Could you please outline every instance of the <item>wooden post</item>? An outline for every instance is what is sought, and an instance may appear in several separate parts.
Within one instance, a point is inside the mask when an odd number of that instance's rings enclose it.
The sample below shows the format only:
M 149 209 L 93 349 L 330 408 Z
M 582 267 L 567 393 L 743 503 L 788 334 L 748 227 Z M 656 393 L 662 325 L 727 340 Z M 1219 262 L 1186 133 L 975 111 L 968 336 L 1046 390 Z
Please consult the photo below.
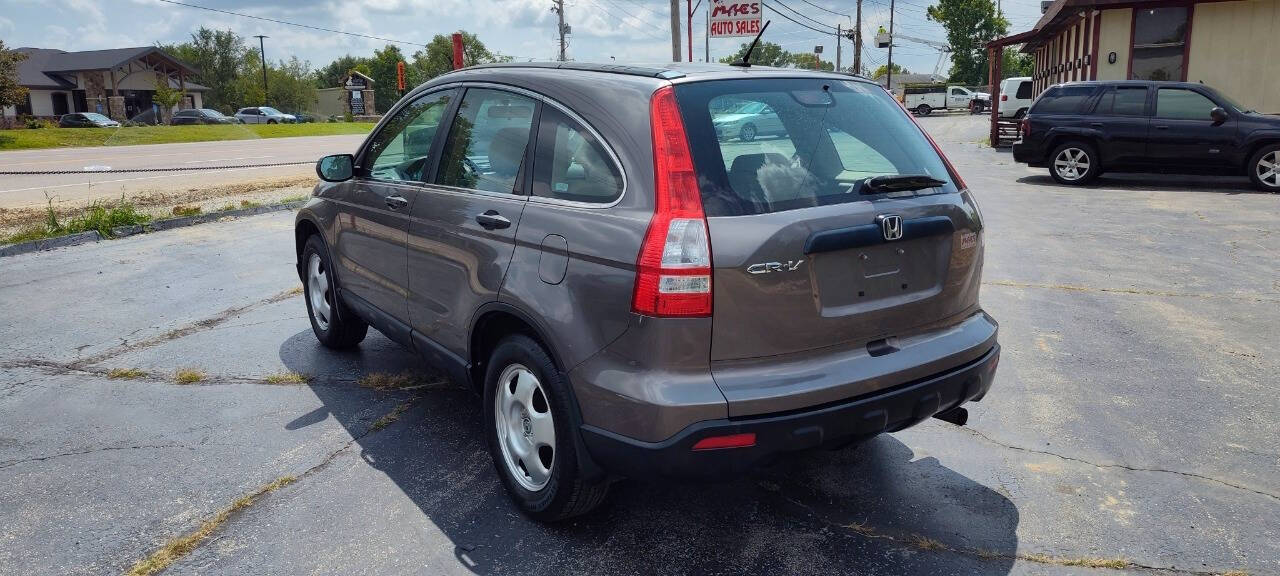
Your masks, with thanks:
M 116 79 L 115 72 L 114 68 L 109 70 L 112 87 L 112 96 L 118 96 L 118 89 L 116 83 Z
M 998 123 L 999 119 L 1000 87 L 1000 79 L 1002 72 L 1003 45 L 991 45 L 988 49 L 989 68 L 988 73 L 988 81 L 990 86 L 991 102 L 990 135 L 989 145 L 994 148 L 999 146 L 1000 133 Z

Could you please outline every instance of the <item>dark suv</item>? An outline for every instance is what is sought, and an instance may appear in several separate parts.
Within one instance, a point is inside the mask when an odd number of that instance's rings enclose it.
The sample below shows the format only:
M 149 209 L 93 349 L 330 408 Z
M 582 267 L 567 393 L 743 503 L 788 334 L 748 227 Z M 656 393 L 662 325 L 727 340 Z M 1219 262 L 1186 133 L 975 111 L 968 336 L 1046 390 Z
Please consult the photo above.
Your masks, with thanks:
M 1035 102 L 1021 124 L 1021 139 L 1012 146 L 1015 160 L 1036 167 L 1048 167 L 1052 178 L 1063 184 L 1086 184 L 1105 171 L 1237 175 L 1247 175 L 1258 189 L 1280 193 L 1280 117 L 1261 114 L 1238 105 L 1219 92 L 1202 84 L 1167 82 L 1117 81 L 1069 83 L 1050 87 Z
M 355 155 L 328 156 L 316 165 L 323 181 L 296 218 L 296 247 L 313 330 L 323 345 L 341 349 L 361 342 L 369 326 L 421 354 L 457 381 L 471 383 L 483 394 L 484 433 L 499 475 L 523 513 L 547 521 L 585 512 L 602 501 L 610 481 L 621 476 L 684 477 L 735 474 L 789 451 L 845 445 L 934 417 L 963 424 L 965 402 L 982 398 L 991 385 L 998 359 L 997 323 L 978 306 L 984 225 L 970 191 L 932 142 L 881 87 L 859 78 L 807 71 L 694 65 L 655 68 L 558 63 L 483 66 L 449 73 L 413 90 L 391 109 Z M 747 141 L 717 138 L 717 120 L 754 101 L 785 129 Z

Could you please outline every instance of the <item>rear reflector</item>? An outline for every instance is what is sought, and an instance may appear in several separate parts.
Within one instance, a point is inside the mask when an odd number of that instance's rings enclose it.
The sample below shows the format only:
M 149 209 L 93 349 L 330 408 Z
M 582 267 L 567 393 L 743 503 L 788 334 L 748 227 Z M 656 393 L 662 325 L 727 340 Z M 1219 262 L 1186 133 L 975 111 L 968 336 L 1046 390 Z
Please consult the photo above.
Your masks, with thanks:
M 720 436 L 715 436 L 702 439 L 693 446 L 692 450 L 697 451 L 749 447 L 754 446 L 756 441 L 756 433 L 744 433 L 739 434 Z
M 655 211 L 648 228 L 637 260 L 636 284 L 633 299 L 633 311 L 644 315 L 662 317 L 703 317 L 712 315 L 711 258 L 709 237 L 688 140 L 672 88 L 667 86 L 655 91 L 651 103 L 651 116 L 655 175 Z

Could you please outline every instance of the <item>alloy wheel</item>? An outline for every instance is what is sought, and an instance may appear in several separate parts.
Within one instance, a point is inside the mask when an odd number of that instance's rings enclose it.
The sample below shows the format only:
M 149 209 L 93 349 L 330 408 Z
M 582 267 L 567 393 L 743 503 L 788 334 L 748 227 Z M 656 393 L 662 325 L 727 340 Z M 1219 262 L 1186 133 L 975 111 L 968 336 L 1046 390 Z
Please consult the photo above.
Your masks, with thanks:
M 1264 185 L 1274 188 L 1280 188 L 1280 149 L 1269 153 L 1260 158 L 1255 167 L 1255 170 L 1258 178 Z
M 541 490 L 549 482 L 555 462 L 556 438 L 554 422 L 548 399 L 538 378 L 530 369 L 520 364 L 512 364 L 503 370 L 497 383 L 500 388 L 495 395 L 495 423 L 498 441 L 507 471 L 524 489 L 534 492 Z
M 1054 161 L 1054 168 L 1058 175 L 1065 180 L 1072 181 L 1081 179 L 1090 170 L 1090 160 L 1086 152 L 1078 148 L 1071 147 L 1063 149 L 1057 156 Z
M 307 276 L 307 293 L 311 308 L 313 319 L 321 330 L 328 330 L 332 311 L 331 302 L 330 285 L 327 279 L 327 273 L 319 255 L 312 253 L 308 259 Z

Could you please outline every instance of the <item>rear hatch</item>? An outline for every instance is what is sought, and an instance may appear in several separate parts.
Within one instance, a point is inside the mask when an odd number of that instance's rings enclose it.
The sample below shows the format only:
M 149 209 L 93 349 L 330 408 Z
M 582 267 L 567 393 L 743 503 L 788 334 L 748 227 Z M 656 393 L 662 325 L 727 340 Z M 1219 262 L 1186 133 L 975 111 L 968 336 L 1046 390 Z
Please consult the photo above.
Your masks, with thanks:
M 713 372 L 730 402 L 730 414 L 737 397 L 757 399 L 771 387 L 785 388 L 787 382 L 752 381 L 745 392 L 728 371 L 753 363 L 752 380 L 760 379 L 759 363 L 822 362 L 826 351 L 838 355 L 850 350 L 875 356 L 892 352 L 896 338 L 959 320 L 976 309 L 980 225 L 976 209 L 941 156 L 913 122 L 881 88 L 863 82 L 816 78 L 734 80 L 680 84 L 676 89 L 693 156 L 708 223 L 712 255 L 713 329 L 711 352 Z M 720 129 L 722 111 L 741 109 L 746 102 L 763 102 L 774 117 L 760 119 L 783 129 L 748 140 L 734 135 L 742 132 Z M 839 386 L 825 377 L 816 386 Z

